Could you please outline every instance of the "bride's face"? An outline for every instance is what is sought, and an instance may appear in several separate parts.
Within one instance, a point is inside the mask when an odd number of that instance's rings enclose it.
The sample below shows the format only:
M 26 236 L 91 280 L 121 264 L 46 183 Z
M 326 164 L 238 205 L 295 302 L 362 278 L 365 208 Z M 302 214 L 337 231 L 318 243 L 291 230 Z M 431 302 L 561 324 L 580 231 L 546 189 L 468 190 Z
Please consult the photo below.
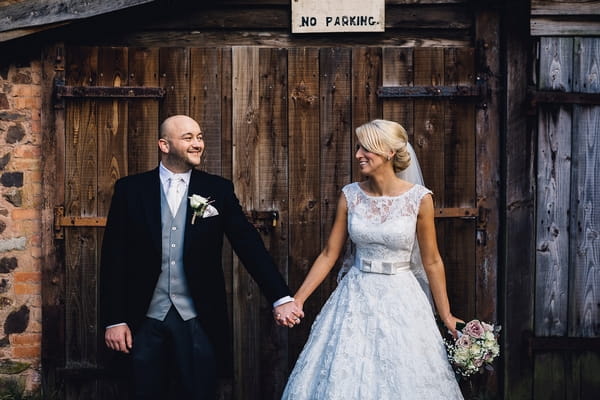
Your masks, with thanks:
M 387 158 L 381 155 L 368 151 L 361 143 L 357 144 L 357 148 L 355 156 L 358 161 L 360 170 L 362 174 L 366 175 L 370 175 L 372 174 L 383 166 L 388 162 Z

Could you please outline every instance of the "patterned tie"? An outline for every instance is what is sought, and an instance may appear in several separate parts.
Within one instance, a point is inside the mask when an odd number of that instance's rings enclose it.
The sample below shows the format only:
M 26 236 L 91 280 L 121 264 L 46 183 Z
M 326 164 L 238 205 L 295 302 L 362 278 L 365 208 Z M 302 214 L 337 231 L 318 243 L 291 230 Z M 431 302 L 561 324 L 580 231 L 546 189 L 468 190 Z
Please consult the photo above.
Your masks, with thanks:
M 181 178 L 176 178 L 172 177 L 174 178 L 169 178 L 169 182 L 167 194 L 167 199 L 172 215 L 175 216 L 179 207 L 183 194 L 185 186 L 185 181 Z

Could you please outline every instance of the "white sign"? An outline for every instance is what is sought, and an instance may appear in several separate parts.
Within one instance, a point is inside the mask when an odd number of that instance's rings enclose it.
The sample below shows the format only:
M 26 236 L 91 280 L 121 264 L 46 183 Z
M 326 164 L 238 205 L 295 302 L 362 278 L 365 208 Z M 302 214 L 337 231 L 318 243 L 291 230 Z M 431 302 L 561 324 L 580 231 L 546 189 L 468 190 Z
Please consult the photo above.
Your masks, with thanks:
M 292 33 L 343 32 L 383 32 L 385 28 L 385 0 L 291 0 L 292 8 Z

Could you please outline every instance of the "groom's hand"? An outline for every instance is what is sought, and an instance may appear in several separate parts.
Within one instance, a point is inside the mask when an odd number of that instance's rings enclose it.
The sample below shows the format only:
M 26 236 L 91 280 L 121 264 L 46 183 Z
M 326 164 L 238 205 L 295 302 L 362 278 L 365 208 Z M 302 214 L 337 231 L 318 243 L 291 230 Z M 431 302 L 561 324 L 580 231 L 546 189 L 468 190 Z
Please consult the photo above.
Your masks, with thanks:
M 304 316 L 302 309 L 295 301 L 290 301 L 274 308 L 273 313 L 275 321 L 278 325 L 287 327 L 291 328 L 300 323 L 301 320 Z
M 105 342 L 108 348 L 116 351 L 120 351 L 128 354 L 132 346 L 132 336 L 129 327 L 125 324 L 107 328 L 105 332 Z

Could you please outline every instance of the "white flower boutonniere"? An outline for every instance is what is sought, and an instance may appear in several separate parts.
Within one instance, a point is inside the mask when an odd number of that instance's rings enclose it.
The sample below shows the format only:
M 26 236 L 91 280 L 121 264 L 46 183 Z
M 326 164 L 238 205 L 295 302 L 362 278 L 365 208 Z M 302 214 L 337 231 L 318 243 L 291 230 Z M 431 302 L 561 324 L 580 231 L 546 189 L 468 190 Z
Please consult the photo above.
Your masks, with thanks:
M 193 225 L 195 222 L 196 216 L 202 218 L 206 210 L 210 205 L 214 201 L 199 195 L 194 194 L 189 197 L 190 201 L 190 205 L 193 210 L 192 223 Z

